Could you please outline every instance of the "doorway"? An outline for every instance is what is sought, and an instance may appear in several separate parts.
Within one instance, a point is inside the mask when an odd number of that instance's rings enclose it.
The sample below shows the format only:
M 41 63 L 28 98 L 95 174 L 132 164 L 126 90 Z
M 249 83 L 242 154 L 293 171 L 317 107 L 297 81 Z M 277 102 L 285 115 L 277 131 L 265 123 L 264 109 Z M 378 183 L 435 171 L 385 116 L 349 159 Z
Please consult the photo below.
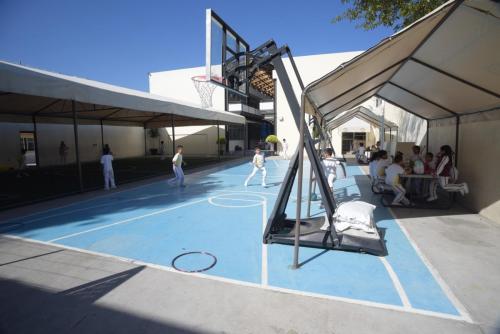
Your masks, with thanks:
M 20 143 L 21 155 L 24 151 L 24 162 L 25 166 L 29 167 L 33 167 L 37 165 L 36 153 L 35 140 L 34 132 L 30 131 L 22 131 L 19 133 L 20 139 Z
M 342 135 L 342 154 L 344 154 L 355 151 L 358 147 L 360 142 L 361 143 L 366 143 L 366 133 L 364 132 L 343 132 Z

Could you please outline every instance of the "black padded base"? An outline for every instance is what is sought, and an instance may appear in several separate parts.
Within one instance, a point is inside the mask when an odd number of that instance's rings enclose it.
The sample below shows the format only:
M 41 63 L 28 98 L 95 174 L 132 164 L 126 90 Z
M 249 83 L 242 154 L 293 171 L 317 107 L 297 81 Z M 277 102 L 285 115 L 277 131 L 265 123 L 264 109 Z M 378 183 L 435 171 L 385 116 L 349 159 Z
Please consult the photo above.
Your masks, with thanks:
M 338 239 L 335 241 L 329 230 L 320 230 L 325 221 L 324 217 L 305 219 L 301 221 L 301 228 L 299 245 L 305 247 L 348 251 L 372 254 L 378 256 L 383 256 L 387 255 L 383 233 L 378 229 L 378 238 L 374 235 L 365 235 L 361 232 L 355 232 L 351 231 L 344 233 L 337 232 Z M 281 225 L 281 229 L 268 234 L 264 241 L 266 243 L 273 243 L 289 245 L 293 245 L 295 234 L 294 232 L 295 220 L 284 219 Z

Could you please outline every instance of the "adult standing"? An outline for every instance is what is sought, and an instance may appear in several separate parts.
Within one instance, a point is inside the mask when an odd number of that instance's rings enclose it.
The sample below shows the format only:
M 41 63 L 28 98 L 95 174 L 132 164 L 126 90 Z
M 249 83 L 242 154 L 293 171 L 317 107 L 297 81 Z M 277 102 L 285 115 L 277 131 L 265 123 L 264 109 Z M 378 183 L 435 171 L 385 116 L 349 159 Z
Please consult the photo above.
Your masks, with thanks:
M 288 148 L 288 144 L 285 138 L 283 138 L 282 146 L 283 154 L 283 158 L 286 160 L 288 160 L 288 152 L 287 154 Z
M 66 164 L 67 158 L 68 153 L 69 149 L 66 145 L 64 141 L 62 141 L 60 142 L 59 151 L 60 163 L 64 165 Z

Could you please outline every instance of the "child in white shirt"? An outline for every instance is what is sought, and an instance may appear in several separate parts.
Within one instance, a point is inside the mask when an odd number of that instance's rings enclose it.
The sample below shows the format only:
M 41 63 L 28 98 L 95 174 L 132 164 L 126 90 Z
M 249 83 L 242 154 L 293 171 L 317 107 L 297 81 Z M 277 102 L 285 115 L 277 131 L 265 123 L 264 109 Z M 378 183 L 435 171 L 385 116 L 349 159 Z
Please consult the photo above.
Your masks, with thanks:
M 182 169 L 183 159 L 182 152 L 183 154 L 183 146 L 178 144 L 177 148 L 177 152 L 174 156 L 172 160 L 173 166 L 173 170 L 175 177 L 169 180 L 169 184 L 175 184 L 181 187 L 185 187 L 184 182 L 184 174 Z
M 262 187 L 266 187 L 266 183 L 265 180 L 267 172 L 264 166 L 265 164 L 265 158 L 263 154 L 261 154 L 261 151 L 259 147 L 255 147 L 255 154 L 251 163 L 253 165 L 253 169 L 252 173 L 248 176 L 244 184 L 245 188 L 246 187 L 248 186 L 248 182 L 254 177 L 256 173 L 260 170 L 262 174 Z
M 395 197 L 391 205 L 402 205 L 400 204 L 409 205 L 410 201 L 405 197 L 406 191 L 404 187 L 401 184 L 399 175 L 406 173 L 402 166 L 403 161 L 403 157 L 401 155 L 397 155 L 394 159 L 393 163 L 385 170 L 386 176 L 386 184 L 392 187 Z
M 112 189 L 116 188 L 116 184 L 115 184 L 113 167 L 112 165 L 113 157 L 111 153 L 110 149 L 108 145 L 105 145 L 104 149 L 103 150 L 103 154 L 100 160 L 101 165 L 102 163 L 103 169 L 105 190 L 109 190 L 110 185 Z
M 377 166 L 379 159 L 380 161 L 379 152 L 375 151 L 376 152 L 373 152 L 370 158 L 369 167 L 369 177 L 373 185 L 375 183 L 378 177 L 377 172 Z
M 336 170 L 338 162 L 337 161 L 333 159 L 333 149 L 329 148 L 326 149 L 326 150 L 324 159 L 322 161 L 323 169 L 328 182 L 328 184 L 332 192 L 333 192 L 333 185 L 336 178 Z

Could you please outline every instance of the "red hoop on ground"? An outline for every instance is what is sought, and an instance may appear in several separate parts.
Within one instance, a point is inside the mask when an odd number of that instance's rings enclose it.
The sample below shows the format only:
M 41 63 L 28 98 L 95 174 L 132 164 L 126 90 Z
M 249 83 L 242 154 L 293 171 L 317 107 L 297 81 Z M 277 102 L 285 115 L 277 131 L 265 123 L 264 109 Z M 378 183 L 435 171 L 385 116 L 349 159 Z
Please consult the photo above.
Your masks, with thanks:
M 196 89 L 200 97 L 201 104 L 202 108 L 209 108 L 213 106 L 212 101 L 212 96 L 216 86 L 213 82 L 204 75 L 198 75 L 200 76 L 195 76 L 191 78 Z M 222 79 L 217 77 L 212 78 L 217 81 L 222 82 Z

